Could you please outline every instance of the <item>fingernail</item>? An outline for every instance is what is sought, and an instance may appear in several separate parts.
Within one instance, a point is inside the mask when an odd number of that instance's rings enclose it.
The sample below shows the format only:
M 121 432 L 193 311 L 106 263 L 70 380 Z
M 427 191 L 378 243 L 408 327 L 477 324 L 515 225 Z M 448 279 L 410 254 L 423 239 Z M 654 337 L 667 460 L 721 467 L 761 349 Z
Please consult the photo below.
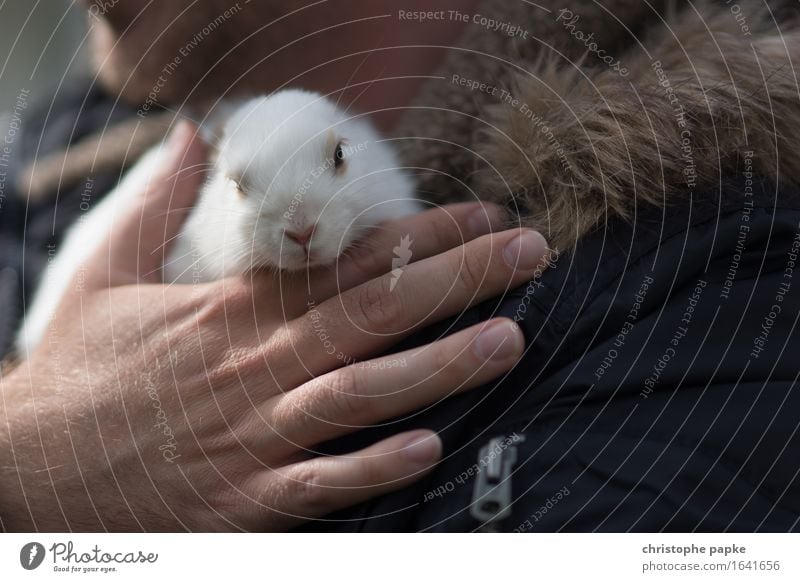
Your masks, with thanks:
M 475 236 L 481 236 L 493 232 L 493 227 L 499 224 L 502 213 L 500 208 L 491 204 L 485 204 L 480 207 L 471 213 L 467 220 L 467 225 Z
M 501 361 L 521 356 L 523 348 L 522 334 L 518 325 L 512 321 L 503 321 L 492 324 L 481 332 L 475 340 L 473 348 L 476 355 L 483 360 L 490 360 Z
M 426 432 L 424 435 L 417 434 L 410 439 L 403 448 L 402 452 L 406 459 L 416 464 L 430 464 L 438 460 L 441 455 L 442 444 L 440 439 L 436 434 Z
M 545 253 L 547 249 L 547 244 L 543 236 L 538 232 L 528 229 L 524 229 L 520 234 L 507 243 L 503 251 L 503 256 L 506 263 L 511 267 L 518 270 L 533 270 L 541 264 Z

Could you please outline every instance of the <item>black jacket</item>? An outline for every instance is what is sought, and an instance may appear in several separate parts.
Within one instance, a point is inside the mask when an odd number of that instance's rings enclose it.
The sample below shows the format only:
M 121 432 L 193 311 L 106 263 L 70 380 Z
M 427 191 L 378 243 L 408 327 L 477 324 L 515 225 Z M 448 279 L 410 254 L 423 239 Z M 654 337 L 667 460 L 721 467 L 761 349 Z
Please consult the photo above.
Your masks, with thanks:
M 330 531 L 442 531 L 488 529 L 507 531 L 722 531 L 783 531 L 800 529 L 800 398 L 796 384 L 800 366 L 800 343 L 796 327 L 800 309 L 800 271 L 795 263 L 800 249 L 800 194 L 757 179 L 752 184 L 743 176 L 734 176 L 718 191 L 698 193 L 663 208 L 639 208 L 631 222 L 616 219 L 583 239 L 574 252 L 560 256 L 540 279 L 457 317 L 454 330 L 500 314 L 519 320 L 529 345 L 521 363 L 500 382 L 444 402 L 409 419 L 329 444 L 324 452 L 350 451 L 408 426 L 438 429 L 445 445 L 445 458 L 433 473 L 413 486 L 311 524 L 302 529 Z M 0 214 L 0 296 L 7 307 L 0 315 L 0 350 L 8 350 L 20 314 L 23 288 L 29 291 L 46 259 L 48 246 L 78 214 L 83 184 L 60 192 L 54 231 L 52 206 L 28 208 L 8 193 Z M 86 89 L 59 97 L 46 125 L 44 110 L 28 112 L 23 151 L 30 157 L 40 137 L 53 147 L 62 146 L 103 125 L 109 115 L 116 119 L 132 114 L 95 90 L 78 116 Z M 416 334 L 404 346 L 432 342 L 452 321 Z M 116 175 L 92 176 L 96 192 L 110 189 Z M 27 223 L 25 279 L 20 251 Z
M 437 428 L 444 439 L 446 460 L 422 483 L 333 517 L 352 521 L 315 524 L 318 529 L 429 531 L 492 529 L 506 531 L 783 531 L 800 529 L 800 392 L 797 385 L 800 344 L 800 193 L 784 191 L 760 180 L 751 185 L 744 177 L 715 192 L 707 192 L 663 209 L 641 208 L 632 222 L 615 221 L 584 239 L 572 254 L 561 256 L 541 279 L 462 316 L 456 329 L 498 314 L 519 319 L 528 340 L 527 354 L 513 372 L 501 381 L 444 403 L 407 425 Z M 483 497 L 474 485 L 511 457 L 507 480 L 499 469 L 500 490 Z M 490 511 L 477 519 L 470 508 L 486 500 L 489 510 L 510 491 L 509 515 L 494 523 Z M 335 448 L 340 450 L 363 445 L 379 436 L 372 434 Z M 443 325 L 412 341 L 431 341 Z

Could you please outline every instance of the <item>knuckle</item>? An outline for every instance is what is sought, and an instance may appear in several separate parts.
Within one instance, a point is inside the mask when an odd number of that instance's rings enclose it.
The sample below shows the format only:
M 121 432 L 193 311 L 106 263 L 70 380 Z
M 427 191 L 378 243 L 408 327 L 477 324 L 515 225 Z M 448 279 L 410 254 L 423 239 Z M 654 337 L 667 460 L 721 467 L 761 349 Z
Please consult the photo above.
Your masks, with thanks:
M 441 252 L 447 251 L 464 239 L 464 234 L 454 217 L 445 209 L 436 209 L 439 211 L 434 215 L 424 225 L 424 236 L 433 242 L 434 248 Z M 455 222 L 455 230 L 453 227 Z
M 374 486 L 384 484 L 386 480 L 386 476 L 382 468 L 382 463 L 385 457 L 361 457 L 358 462 L 356 472 L 357 470 L 356 480 L 364 486 Z
M 464 259 L 458 267 L 458 279 L 461 283 L 462 287 L 468 291 L 477 292 L 485 281 L 488 275 L 486 267 L 487 265 L 483 253 L 464 253 Z
M 304 433 L 308 433 L 310 430 L 311 417 L 303 412 L 302 406 L 294 403 L 296 397 L 284 397 L 280 399 L 273 405 L 269 411 L 267 419 L 267 423 L 271 431 L 282 436 L 290 434 L 290 429 Z
M 197 313 L 199 323 L 211 322 L 229 318 L 232 312 L 240 312 L 250 306 L 252 301 L 252 292 L 246 286 L 228 281 L 224 286 L 220 283 L 209 286 Z
M 449 347 L 447 340 L 441 340 L 432 351 L 432 357 L 435 368 L 440 374 L 443 373 L 449 374 L 454 371 L 460 371 L 462 366 L 459 365 L 460 361 L 459 354 Z M 457 377 L 453 377 L 453 380 L 457 380 Z
M 398 288 L 393 294 L 388 291 L 388 279 L 383 277 L 369 281 L 361 286 L 358 291 L 355 299 L 357 311 L 369 331 L 380 333 L 388 333 L 396 330 L 401 322 L 403 311 Z
M 350 261 L 358 276 L 363 277 L 373 277 L 378 274 L 387 273 L 390 269 L 390 263 L 386 261 L 385 255 L 375 250 L 371 244 L 363 244 L 353 248 L 350 254 Z
M 322 485 L 322 476 L 316 463 L 304 463 L 285 477 L 284 486 L 284 506 L 311 516 L 325 513 L 327 508 L 330 504 L 330 495 L 328 489 Z
M 243 378 L 255 377 L 267 373 L 264 360 L 259 351 L 246 347 L 239 347 L 218 341 L 219 349 L 212 352 L 205 358 L 206 362 L 204 373 L 209 387 L 214 391 L 218 391 L 227 387 L 240 385 Z M 239 407 L 246 407 L 245 401 L 239 401 Z
M 321 407 L 328 412 L 323 416 L 335 423 L 356 424 L 364 419 L 369 407 L 370 399 L 366 397 L 366 388 L 360 375 L 351 368 L 347 367 L 339 370 L 331 376 L 324 389 L 320 391 Z

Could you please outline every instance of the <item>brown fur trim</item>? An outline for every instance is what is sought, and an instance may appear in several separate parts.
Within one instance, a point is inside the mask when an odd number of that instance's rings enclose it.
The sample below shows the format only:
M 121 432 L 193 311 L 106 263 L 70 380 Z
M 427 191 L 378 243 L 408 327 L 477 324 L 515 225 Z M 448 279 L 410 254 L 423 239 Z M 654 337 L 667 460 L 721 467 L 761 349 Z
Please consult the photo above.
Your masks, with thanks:
M 168 112 L 149 116 L 143 119 L 138 118 L 124 121 L 86 138 L 64 150 L 36 159 L 23 169 L 16 181 L 17 190 L 20 196 L 33 202 L 46 200 L 57 193 L 61 188 L 71 187 L 95 172 L 119 172 L 136 161 L 147 150 L 162 139 L 171 125 L 174 114 Z
M 560 17 L 562 8 L 571 8 L 580 19 L 576 27 L 590 34 L 606 53 L 620 56 L 650 22 L 657 19 L 667 0 L 634 3 L 629 0 L 597 0 L 569 3 L 553 0 L 539 0 L 530 3 L 505 0 L 484 0 L 475 11 L 474 16 L 518 27 L 524 35 L 508 35 L 470 20 L 461 39 L 454 47 L 435 75 L 440 78 L 428 82 L 393 131 L 404 163 L 411 168 L 426 168 L 417 177 L 420 194 L 433 203 L 445 203 L 483 196 L 483 192 L 476 191 L 474 177 L 478 165 L 475 149 L 478 142 L 486 137 L 480 130 L 486 123 L 486 110 L 501 100 L 499 95 L 480 90 L 470 90 L 454 82 L 455 77 L 468 80 L 501 90 L 512 90 L 516 74 L 542 63 L 545 55 L 566 70 L 582 58 L 590 66 L 593 60 L 584 57 L 587 50 L 585 44 L 573 38 Z
M 481 64 L 471 64 L 457 55 L 443 66 L 442 77 L 455 73 L 507 88 L 515 104 L 481 91 L 465 91 L 441 81 L 422 95 L 421 111 L 412 111 L 401 126 L 401 135 L 433 138 L 429 141 L 409 140 L 404 152 L 408 165 L 434 169 L 420 176 L 421 194 L 436 202 L 447 202 L 471 196 L 525 209 L 520 221 L 543 232 L 553 248 L 564 250 L 613 215 L 630 217 L 637 204 L 667 204 L 676 197 L 710 188 L 742 169 L 741 156 L 752 156 L 752 171 L 782 184 L 800 183 L 800 102 L 793 64 L 800 61 L 800 32 L 779 31 L 765 2 L 741 0 L 739 20 L 726 3 L 680 3 L 681 11 L 638 3 L 604 2 L 607 11 L 599 11 L 595 2 L 576 5 L 573 13 L 582 17 L 573 28 L 536 21 L 529 26 L 546 30 L 556 51 L 530 42 L 505 52 L 513 67 L 504 67 L 495 60 L 471 56 Z M 638 21 L 647 24 L 645 34 L 627 35 L 632 46 L 622 51 L 624 33 L 613 37 L 616 17 L 627 27 Z M 498 7 L 498 14 L 518 23 L 523 16 L 519 8 Z M 610 67 L 598 58 L 597 48 L 620 62 Z M 575 32 L 593 33 L 594 47 L 580 41 Z M 472 35 L 470 49 L 482 51 L 481 38 Z M 468 187 L 456 192 L 450 174 Z
M 531 66 L 531 74 L 517 76 L 516 93 L 533 114 L 525 115 L 518 109 L 499 104 L 489 109 L 489 121 L 497 130 L 485 130 L 476 147 L 531 212 L 524 222 L 542 231 L 556 249 L 567 248 L 611 214 L 630 216 L 636 203 L 661 203 L 679 195 L 713 187 L 726 174 L 738 172 L 740 157 L 752 151 L 752 171 L 787 185 L 800 183 L 800 101 L 792 61 L 800 59 L 800 34 L 796 30 L 782 36 L 769 21 L 769 12 L 757 3 L 740 2 L 751 34 L 745 35 L 730 11 L 703 4 L 683 11 L 645 45 L 646 51 L 631 51 L 623 60 L 631 73 L 627 79 L 611 70 L 563 69 L 550 57 Z M 509 190 L 497 176 L 484 171 L 477 181 L 477 189 L 497 202 L 508 202 Z M 532 119 L 547 127 L 547 132 L 539 131 Z

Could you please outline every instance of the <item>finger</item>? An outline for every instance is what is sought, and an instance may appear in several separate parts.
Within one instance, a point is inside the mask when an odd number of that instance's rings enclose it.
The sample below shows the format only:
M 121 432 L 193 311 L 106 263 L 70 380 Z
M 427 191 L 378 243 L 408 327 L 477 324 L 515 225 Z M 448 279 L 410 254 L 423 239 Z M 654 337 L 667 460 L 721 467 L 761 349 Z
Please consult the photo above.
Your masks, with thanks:
M 437 403 L 455 394 L 481 386 L 511 369 L 524 353 L 524 338 L 519 326 L 509 319 L 500 318 L 474 326 L 428 345 L 389 356 L 355 364 L 321 376 L 273 400 L 265 406 L 265 414 L 274 432 L 260 444 L 275 452 L 274 434 L 281 436 L 289 449 L 308 448 L 337 437 Z
M 204 178 L 202 170 L 205 166 L 207 155 L 206 147 L 197 135 L 197 127 L 183 120 L 178 125 L 159 154 L 162 158 L 150 176 L 143 176 L 141 193 L 136 193 L 130 208 L 120 208 L 110 235 L 87 266 L 87 283 L 89 287 L 100 288 L 142 281 L 159 282 L 161 266 L 172 239 L 177 235 L 186 215 L 191 208 Z
M 273 317 L 276 313 L 286 319 L 298 317 L 307 311 L 307 303 L 310 297 L 317 303 L 398 267 L 430 257 L 502 228 L 506 222 L 506 213 L 499 207 L 490 203 L 460 203 L 435 208 L 418 214 L 379 225 L 372 233 L 344 255 L 333 267 L 321 267 L 306 271 L 272 273 L 260 271 L 251 273 L 249 280 L 256 296 L 278 295 L 280 300 L 265 307 Z
M 433 256 L 500 229 L 506 220 L 505 212 L 494 204 L 462 203 L 440 207 L 379 225 L 372 234 L 360 241 L 337 262 L 335 269 L 325 268 L 281 278 L 287 297 L 297 296 L 304 298 L 312 296 L 319 302 L 401 266 Z M 298 288 L 296 293 L 291 290 L 294 286 Z
M 264 524 L 271 529 L 286 529 L 301 522 L 316 518 L 407 486 L 427 474 L 441 457 L 442 442 L 432 431 L 419 430 L 396 435 L 350 455 L 331 457 L 321 457 L 295 464 L 276 471 L 265 471 L 252 480 L 250 484 L 265 511 Z
M 456 314 L 479 302 L 501 294 L 540 274 L 547 262 L 543 260 L 547 250 L 544 238 L 533 230 L 521 229 L 488 235 L 439 255 L 410 265 L 398 275 L 390 273 L 356 287 L 319 305 L 310 304 L 307 314 L 289 323 L 286 328 L 287 336 L 275 342 L 274 351 L 287 358 L 299 359 L 303 366 L 294 366 L 291 372 L 300 375 L 281 379 L 289 385 L 295 385 L 352 361 L 357 361 L 381 352 L 420 327 Z

